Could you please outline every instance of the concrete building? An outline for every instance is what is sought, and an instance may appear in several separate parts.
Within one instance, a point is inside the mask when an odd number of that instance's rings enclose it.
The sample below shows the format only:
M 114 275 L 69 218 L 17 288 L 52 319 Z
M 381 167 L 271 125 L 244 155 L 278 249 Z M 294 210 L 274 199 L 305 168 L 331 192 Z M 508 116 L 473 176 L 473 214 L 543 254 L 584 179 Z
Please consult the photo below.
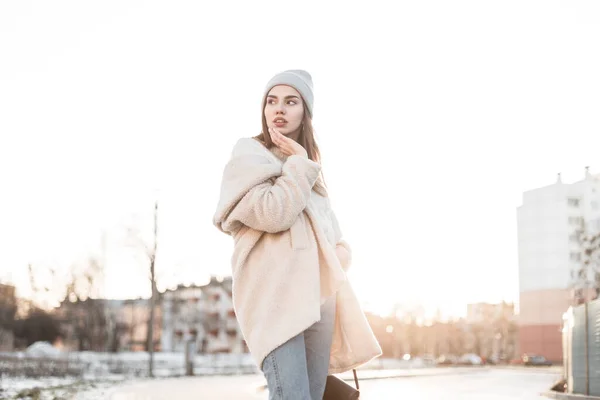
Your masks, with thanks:
M 188 286 L 180 285 L 176 288 L 159 294 L 155 304 L 155 315 L 153 331 L 154 351 L 184 352 L 188 341 L 193 344 L 195 353 L 240 353 L 248 351 L 233 308 L 232 297 L 232 277 L 221 279 L 213 277 L 208 284 L 200 286 L 196 285 Z M 148 324 L 150 317 L 150 299 L 111 300 L 90 298 L 83 300 L 73 300 L 65 299 L 54 312 L 60 322 L 64 348 L 70 350 L 117 351 L 146 351 L 147 345 Z
M 110 321 L 107 327 L 113 334 L 109 341 L 110 345 L 118 350 L 133 351 L 145 351 L 147 347 L 148 327 L 148 322 L 150 318 L 150 299 L 138 298 L 139 299 L 114 300 L 110 302 L 111 306 L 107 311 L 109 315 L 108 321 Z M 160 339 L 162 323 L 162 310 L 160 298 L 156 301 L 154 313 L 153 336 L 154 351 L 160 351 Z
M 175 289 L 166 291 L 162 297 L 162 311 L 163 319 L 162 323 L 161 346 L 162 351 L 185 351 L 186 342 L 191 341 L 198 353 L 208 353 L 231 352 L 238 353 L 247 351 L 233 308 L 232 297 L 232 283 L 231 276 L 221 280 L 213 277 L 208 284 L 200 286 L 186 286 L 180 285 Z
M 150 311 L 149 299 L 131 299 L 123 300 L 101 299 L 89 299 L 72 301 L 65 299 L 58 308 L 54 310 L 54 315 L 59 319 L 63 341 L 63 346 L 66 350 L 77 351 L 145 351 Z M 161 325 L 161 312 L 160 301 L 155 306 L 155 319 L 153 331 L 154 350 L 160 350 L 159 344 Z
M 562 359 L 561 329 L 563 313 L 574 303 L 577 291 L 586 292 L 593 291 L 585 281 L 578 278 L 578 271 L 582 269 L 582 254 L 577 233 L 584 225 L 589 232 L 600 232 L 600 175 L 593 176 L 586 167 L 586 173 L 583 180 L 572 184 L 563 183 L 559 175 L 555 184 L 528 191 L 523 194 L 523 203 L 517 210 L 518 232 L 519 286 L 520 291 L 519 306 L 519 336 L 520 352 L 540 354 L 553 361 L 558 361 Z

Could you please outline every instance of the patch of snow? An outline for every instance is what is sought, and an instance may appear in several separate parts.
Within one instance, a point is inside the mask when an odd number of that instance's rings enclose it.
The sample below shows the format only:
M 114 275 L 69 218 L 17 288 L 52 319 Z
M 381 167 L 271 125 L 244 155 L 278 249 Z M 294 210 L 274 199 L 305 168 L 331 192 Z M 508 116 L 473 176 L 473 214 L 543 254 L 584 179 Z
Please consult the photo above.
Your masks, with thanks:
M 51 377 L 35 378 L 13 377 L 2 376 L 0 379 L 0 387 L 1 389 L 0 394 L 3 398 L 7 397 L 9 398 L 16 395 L 23 390 L 32 389 L 37 387 L 43 389 L 45 388 L 66 385 L 70 385 L 77 381 L 77 378 L 65 377 Z
M 23 352 L 26 357 L 47 358 L 61 358 L 65 354 L 60 350 L 53 346 L 48 342 L 43 341 L 39 341 L 32 344 Z

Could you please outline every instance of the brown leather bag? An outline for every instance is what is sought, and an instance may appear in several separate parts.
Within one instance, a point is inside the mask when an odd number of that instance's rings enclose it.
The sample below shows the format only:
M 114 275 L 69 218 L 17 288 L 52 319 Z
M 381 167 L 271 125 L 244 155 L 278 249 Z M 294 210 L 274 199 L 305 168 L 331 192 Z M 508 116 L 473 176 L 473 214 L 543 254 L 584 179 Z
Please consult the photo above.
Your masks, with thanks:
M 355 389 L 350 385 L 347 384 L 342 380 L 332 375 L 328 375 L 326 382 L 325 392 L 324 393 L 323 400 L 355 400 L 360 398 L 359 385 L 356 370 L 353 368 L 353 372 L 356 389 Z

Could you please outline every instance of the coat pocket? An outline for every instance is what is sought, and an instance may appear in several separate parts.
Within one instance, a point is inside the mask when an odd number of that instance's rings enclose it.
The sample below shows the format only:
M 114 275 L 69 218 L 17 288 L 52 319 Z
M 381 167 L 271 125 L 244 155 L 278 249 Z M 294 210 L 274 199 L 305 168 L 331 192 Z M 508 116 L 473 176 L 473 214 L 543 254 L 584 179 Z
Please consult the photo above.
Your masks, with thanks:
M 300 250 L 305 249 L 309 247 L 309 242 L 306 224 L 306 218 L 303 211 L 294 223 L 290 229 L 291 245 L 294 250 Z

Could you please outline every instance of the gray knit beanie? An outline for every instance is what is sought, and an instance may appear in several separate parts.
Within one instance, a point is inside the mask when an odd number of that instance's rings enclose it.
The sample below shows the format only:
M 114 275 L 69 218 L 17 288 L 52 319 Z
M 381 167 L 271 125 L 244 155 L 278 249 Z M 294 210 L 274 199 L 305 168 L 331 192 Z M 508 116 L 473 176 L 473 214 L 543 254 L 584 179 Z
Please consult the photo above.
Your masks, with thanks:
M 313 114 L 313 105 L 314 99 L 312 77 L 306 70 L 287 70 L 275 75 L 268 83 L 266 87 L 263 99 L 274 86 L 281 85 L 285 85 L 290 86 L 297 90 L 301 94 L 311 117 Z

